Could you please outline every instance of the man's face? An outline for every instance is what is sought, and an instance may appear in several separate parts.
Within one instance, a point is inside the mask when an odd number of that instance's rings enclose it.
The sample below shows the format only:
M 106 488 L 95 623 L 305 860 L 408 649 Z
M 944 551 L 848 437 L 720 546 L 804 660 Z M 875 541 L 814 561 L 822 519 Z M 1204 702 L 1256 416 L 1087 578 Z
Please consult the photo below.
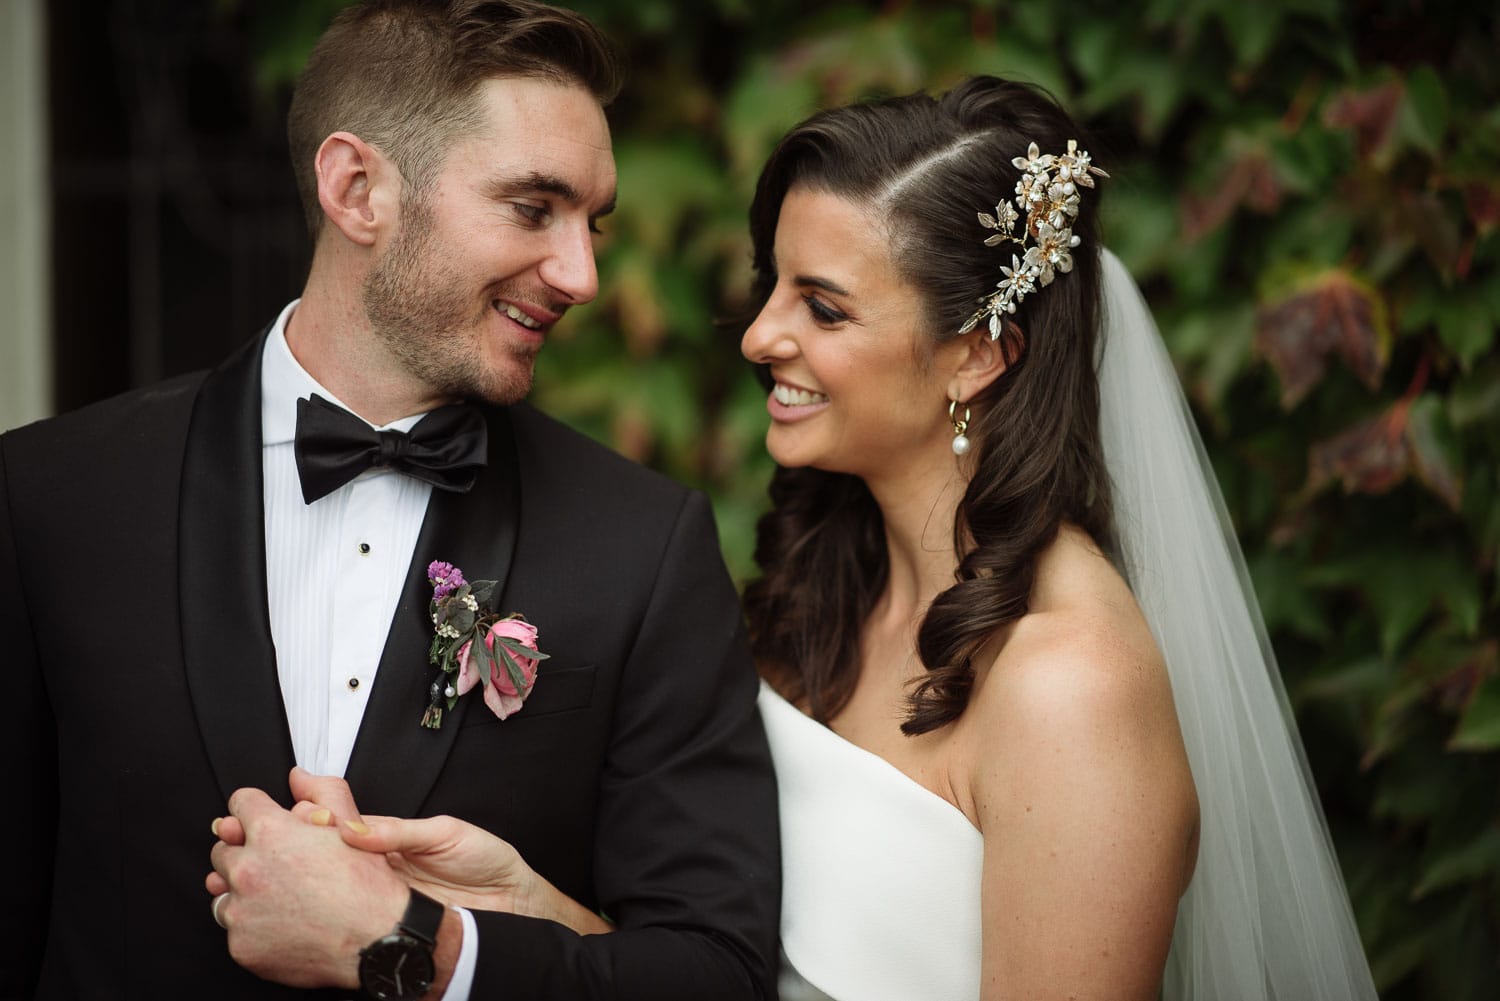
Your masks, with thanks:
M 583 87 L 530 78 L 497 78 L 481 83 L 479 97 L 488 126 L 479 134 L 454 141 L 434 182 L 421 192 L 407 192 L 400 209 L 399 224 L 362 287 L 363 304 L 375 335 L 425 389 L 439 395 L 511 404 L 525 396 L 531 385 L 534 359 L 551 327 L 569 307 L 592 300 L 598 291 L 592 241 L 595 220 L 613 209 L 616 176 L 607 124 L 598 101 Z

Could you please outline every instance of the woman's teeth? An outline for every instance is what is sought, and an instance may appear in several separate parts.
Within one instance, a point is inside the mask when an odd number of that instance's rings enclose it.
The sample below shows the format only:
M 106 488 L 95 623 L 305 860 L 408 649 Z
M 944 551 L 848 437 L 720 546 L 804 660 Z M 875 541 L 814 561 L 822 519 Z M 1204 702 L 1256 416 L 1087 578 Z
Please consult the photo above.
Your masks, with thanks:
M 540 329 L 542 324 L 513 305 L 509 304 L 501 304 L 501 310 L 507 317 L 530 329 Z
M 802 406 L 818 403 L 828 402 L 829 397 L 824 394 L 789 387 L 776 382 L 773 391 L 774 398 L 780 403 L 787 406 Z

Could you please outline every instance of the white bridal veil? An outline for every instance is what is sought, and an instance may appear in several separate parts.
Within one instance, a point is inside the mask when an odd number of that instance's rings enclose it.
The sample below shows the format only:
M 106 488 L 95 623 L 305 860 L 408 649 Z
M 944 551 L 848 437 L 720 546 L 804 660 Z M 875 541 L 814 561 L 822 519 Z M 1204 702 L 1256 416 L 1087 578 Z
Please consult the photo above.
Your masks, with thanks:
M 1195 876 L 1180 906 L 1162 994 L 1167 1001 L 1322 1001 L 1377 998 L 1343 882 L 1249 578 L 1211 467 L 1149 310 L 1130 275 L 1113 253 L 1103 250 L 1103 311 L 1100 374 L 1102 436 L 1124 569 L 1165 657 L 1200 804 L 1201 839 Z

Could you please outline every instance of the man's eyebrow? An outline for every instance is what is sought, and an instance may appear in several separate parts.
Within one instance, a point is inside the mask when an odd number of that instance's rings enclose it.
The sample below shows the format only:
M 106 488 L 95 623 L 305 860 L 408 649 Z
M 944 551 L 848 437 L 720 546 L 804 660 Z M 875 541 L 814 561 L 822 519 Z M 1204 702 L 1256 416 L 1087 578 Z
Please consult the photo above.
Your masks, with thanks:
M 487 186 L 487 193 L 493 198 L 527 194 L 550 194 L 575 205 L 582 201 L 582 196 L 572 184 L 558 176 L 535 171 L 524 175 L 494 179 Z M 616 196 L 612 193 L 606 205 L 594 217 L 606 216 L 616 208 Z

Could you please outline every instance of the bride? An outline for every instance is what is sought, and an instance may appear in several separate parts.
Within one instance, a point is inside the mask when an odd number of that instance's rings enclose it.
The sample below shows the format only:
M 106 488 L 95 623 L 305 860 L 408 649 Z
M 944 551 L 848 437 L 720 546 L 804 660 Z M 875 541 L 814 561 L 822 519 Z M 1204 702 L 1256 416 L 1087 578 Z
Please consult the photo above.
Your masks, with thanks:
M 824 112 L 791 131 L 764 168 L 750 215 L 762 309 L 741 345 L 772 382 L 768 447 L 779 464 L 756 552 L 764 575 L 745 592 L 753 652 L 768 683 L 761 700 L 780 785 L 784 872 L 783 947 L 793 967 L 832 998 L 1206 998 L 1219 999 L 1374 998 L 1374 989 L 1234 539 L 1173 374 L 1133 281 L 1097 240 L 1096 211 L 1101 178 L 1066 113 L 1032 88 L 979 77 L 936 99 L 921 95 Z
M 1375 998 L 1368 967 L 1241 557 L 1172 370 L 1134 283 L 1097 237 L 1099 170 L 1064 111 L 1032 88 L 981 76 L 937 98 L 917 95 L 822 112 L 791 131 L 768 160 L 751 211 L 759 309 L 741 347 L 767 378 L 768 447 L 779 464 L 756 550 L 763 574 L 745 593 L 753 650 L 765 681 L 760 701 L 780 783 L 784 878 L 782 941 L 788 961 L 819 993 L 835 999 L 1170 998 L 1242 1001 Z M 548 915 L 589 934 L 609 927 L 543 883 L 503 841 L 453 819 L 368 819 L 341 831 L 349 844 L 384 853 L 426 892 L 454 903 Z

